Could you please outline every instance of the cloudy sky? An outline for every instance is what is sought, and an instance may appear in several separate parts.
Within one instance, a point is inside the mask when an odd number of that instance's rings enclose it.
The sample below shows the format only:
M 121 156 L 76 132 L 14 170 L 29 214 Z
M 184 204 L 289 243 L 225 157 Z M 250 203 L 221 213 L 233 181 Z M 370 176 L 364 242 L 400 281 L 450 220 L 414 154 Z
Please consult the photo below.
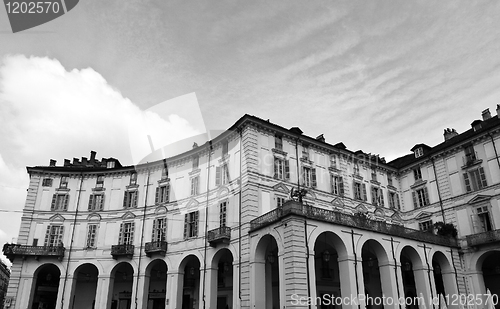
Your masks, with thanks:
M 17 235 L 28 182 L 25 166 L 46 165 L 51 157 L 61 164 L 64 158 L 88 156 L 91 149 L 98 152 L 98 158 L 113 156 L 130 165 L 149 150 L 145 136 L 151 135 L 155 145 L 162 145 L 210 130 L 226 129 L 247 112 L 286 127 L 299 126 L 306 134 L 314 137 L 323 133 L 329 143 L 344 142 L 349 149 L 377 153 L 390 160 L 407 153 L 414 144 L 423 142 L 432 146 L 442 141 L 443 129 L 449 127 L 463 133 L 486 107 L 494 111 L 500 95 L 500 1 L 320 1 L 290 0 L 243 1 L 207 0 L 203 1 L 83 0 L 69 13 L 44 25 L 12 35 L 4 7 L 0 7 L 0 244 L 9 241 Z

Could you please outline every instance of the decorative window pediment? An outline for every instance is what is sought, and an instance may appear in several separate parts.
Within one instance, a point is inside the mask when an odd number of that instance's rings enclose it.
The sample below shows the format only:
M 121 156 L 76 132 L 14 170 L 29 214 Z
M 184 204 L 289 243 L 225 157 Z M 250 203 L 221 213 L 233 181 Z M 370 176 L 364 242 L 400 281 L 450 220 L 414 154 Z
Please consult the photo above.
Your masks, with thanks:
M 167 208 L 164 206 L 161 206 L 157 207 L 155 211 L 155 215 L 159 215 L 167 213 Z
M 87 221 L 99 221 L 101 220 L 101 216 L 99 214 L 93 213 L 94 214 L 90 214 L 87 218 Z
M 280 183 L 276 185 L 273 188 L 274 191 L 282 192 L 288 194 L 289 194 L 290 191 L 284 184 Z
M 336 198 L 332 200 L 331 203 L 334 207 L 341 208 L 345 207 L 344 206 L 344 203 L 340 198 Z
M 357 212 L 368 213 L 368 210 L 365 205 L 361 204 L 359 204 L 356 208 Z
M 51 217 L 50 218 L 49 220 L 53 222 L 61 222 L 65 221 L 65 219 L 62 215 L 58 214 L 56 214 Z
M 186 204 L 186 209 L 197 208 L 199 204 L 198 200 L 192 199 Z
M 123 220 L 132 219 L 134 219 L 136 216 L 131 212 L 126 212 L 122 217 Z
M 491 196 L 485 195 L 477 195 L 472 198 L 472 199 L 467 202 L 467 204 L 474 204 L 483 202 L 488 201 L 491 199 Z
M 429 218 L 431 217 L 431 214 L 427 212 L 422 212 L 418 214 L 415 218 L 415 219 L 419 220 Z
M 222 198 L 228 195 L 229 195 L 229 189 L 226 187 L 222 187 L 218 190 L 217 194 L 217 198 Z

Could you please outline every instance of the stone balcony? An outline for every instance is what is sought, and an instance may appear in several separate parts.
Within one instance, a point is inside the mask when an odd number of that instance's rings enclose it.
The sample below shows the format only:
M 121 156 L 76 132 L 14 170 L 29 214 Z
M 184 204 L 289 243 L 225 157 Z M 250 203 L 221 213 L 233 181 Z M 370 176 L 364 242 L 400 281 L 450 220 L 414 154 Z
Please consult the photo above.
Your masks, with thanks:
M 125 257 L 131 259 L 133 256 L 135 247 L 133 246 L 135 245 L 124 244 L 120 244 L 122 245 L 112 245 L 111 250 L 111 255 L 112 255 L 114 259 L 116 259 L 120 257 Z
M 231 237 L 231 228 L 229 227 L 224 226 L 208 231 L 207 235 L 207 239 L 209 243 L 212 247 L 216 247 L 219 244 L 229 244 Z
M 314 220 L 371 231 L 393 236 L 436 244 L 451 247 L 458 247 L 458 241 L 454 238 L 436 235 L 428 232 L 407 228 L 403 226 L 391 224 L 382 221 L 374 220 L 361 216 L 351 215 L 339 212 L 301 204 L 295 201 L 288 201 L 281 207 L 273 210 L 255 219 L 250 222 L 250 232 L 263 228 L 281 220 L 283 218 L 290 215 L 295 215 Z
M 486 245 L 497 242 L 500 242 L 500 229 L 496 230 L 494 230 L 476 234 L 466 236 L 466 238 L 468 246 L 473 247 L 477 247 L 482 245 Z
M 36 246 L 13 244 L 5 244 L 3 248 L 3 252 L 6 257 L 12 262 L 16 256 L 20 256 L 24 258 L 31 256 L 38 260 L 39 257 L 55 257 L 62 261 L 65 251 L 65 247 L 61 246 Z
M 145 252 L 148 257 L 152 256 L 154 254 L 159 254 L 163 256 L 167 255 L 166 254 L 167 248 L 167 242 L 163 241 L 157 241 L 153 242 L 149 242 L 145 244 Z

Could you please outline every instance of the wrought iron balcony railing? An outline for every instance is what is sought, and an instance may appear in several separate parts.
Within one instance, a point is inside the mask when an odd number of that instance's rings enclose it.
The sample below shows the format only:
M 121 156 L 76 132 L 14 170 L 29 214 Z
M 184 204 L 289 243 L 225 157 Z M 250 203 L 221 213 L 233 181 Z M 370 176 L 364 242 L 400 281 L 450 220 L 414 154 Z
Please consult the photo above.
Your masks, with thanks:
M 311 219 L 372 231 L 403 238 L 426 242 L 453 247 L 458 247 L 458 241 L 454 238 L 436 235 L 428 232 L 408 228 L 398 225 L 390 224 L 385 222 L 370 219 L 360 216 L 350 215 L 336 211 L 319 208 L 307 205 L 303 205 L 295 201 L 289 201 L 281 207 L 273 210 L 255 219 L 250 222 L 250 231 L 254 231 L 277 222 L 286 216 L 291 215 L 296 215 Z
M 145 244 L 145 252 L 147 256 L 151 256 L 153 254 L 157 253 L 162 255 L 165 256 L 167 249 L 167 242 L 163 241 L 156 241 L 154 242 L 149 242 Z
M 229 244 L 231 237 L 231 228 L 229 227 L 224 226 L 208 231 L 207 236 L 207 241 L 208 239 L 210 245 L 213 247 L 217 246 L 217 244 L 222 243 Z
M 111 250 L 111 255 L 116 259 L 123 256 L 123 257 L 132 258 L 135 249 L 134 245 L 125 244 L 121 244 L 119 245 L 112 245 Z
M 466 236 L 466 238 L 468 246 L 472 247 L 476 247 L 482 245 L 484 245 L 500 241 L 500 229 L 496 230 L 494 230 L 476 234 Z
M 61 246 L 36 246 L 13 244 L 5 244 L 3 248 L 3 254 L 9 258 L 12 262 L 16 256 L 21 256 L 24 258 L 28 256 L 34 256 L 36 260 L 40 257 L 56 257 L 61 260 L 64 256 L 65 251 L 65 247 Z

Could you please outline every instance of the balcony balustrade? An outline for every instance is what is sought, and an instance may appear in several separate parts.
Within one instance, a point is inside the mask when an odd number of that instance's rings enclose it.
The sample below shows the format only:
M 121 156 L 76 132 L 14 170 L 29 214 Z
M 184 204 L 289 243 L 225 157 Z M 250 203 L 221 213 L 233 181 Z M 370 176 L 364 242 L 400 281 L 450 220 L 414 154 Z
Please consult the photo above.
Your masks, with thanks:
M 471 247 L 475 247 L 492 243 L 500 241 L 500 229 L 498 230 L 494 230 L 476 234 L 466 236 L 467 244 Z
M 229 227 L 224 226 L 208 231 L 207 235 L 207 239 L 209 243 L 212 247 L 216 247 L 218 243 L 229 244 L 231 237 L 231 228 Z
M 20 256 L 24 258 L 30 256 L 34 256 L 37 261 L 39 257 L 55 257 L 62 261 L 65 251 L 65 247 L 61 246 L 33 246 L 29 245 L 9 244 L 5 244 L 3 248 L 3 253 L 9 260 L 13 261 L 16 256 Z
M 112 245 L 111 250 L 111 255 L 112 255 L 114 259 L 116 259 L 120 257 L 126 257 L 131 259 L 133 256 L 135 247 L 134 246 L 134 245 L 125 244 L 121 244 L 119 245 Z
M 153 242 L 149 242 L 145 244 L 145 252 L 148 257 L 149 257 L 154 254 L 157 253 L 163 256 L 167 255 L 166 254 L 167 248 L 167 242 L 163 241 L 157 241 Z
M 359 216 L 351 215 L 343 213 L 337 211 L 329 210 L 301 204 L 295 201 L 288 201 L 281 207 L 273 210 L 255 219 L 250 222 L 250 231 L 252 232 L 270 225 L 289 215 L 296 215 L 315 220 L 371 231 L 393 236 L 420 241 L 451 247 L 458 247 L 457 239 L 438 235 L 427 232 L 408 228 L 398 225 L 391 224 L 381 221 L 374 220 Z

